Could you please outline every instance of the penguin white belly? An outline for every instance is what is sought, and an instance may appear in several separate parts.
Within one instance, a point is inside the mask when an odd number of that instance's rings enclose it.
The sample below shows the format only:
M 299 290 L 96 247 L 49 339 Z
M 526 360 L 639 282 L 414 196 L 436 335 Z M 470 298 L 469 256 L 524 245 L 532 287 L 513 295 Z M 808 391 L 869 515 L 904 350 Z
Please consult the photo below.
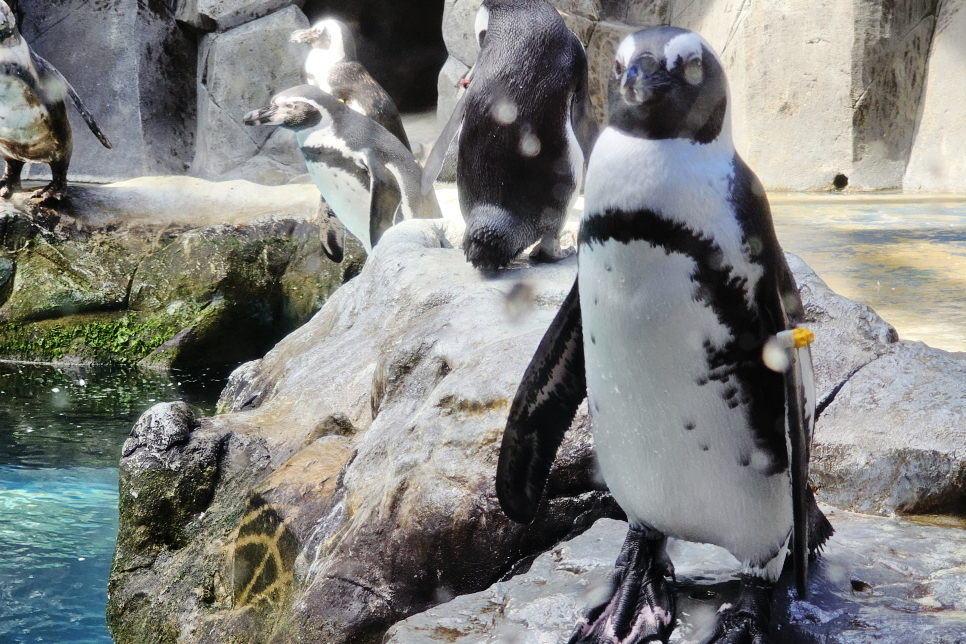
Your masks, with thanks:
M 3 108 L 0 112 L 0 150 L 6 156 L 26 161 L 47 161 L 46 147 L 54 147 L 50 131 L 50 115 L 42 102 L 25 83 L 16 78 L 0 77 L 0 104 Z
M 364 154 L 351 149 L 327 128 L 304 137 L 298 133 L 299 143 L 305 157 L 307 168 L 322 196 L 348 231 L 360 240 L 368 254 L 372 249 L 370 237 L 370 177 Z M 313 156 L 321 151 L 326 162 L 313 160 Z
M 583 246 L 580 251 L 580 294 L 588 390 L 596 450 L 602 474 L 614 496 L 629 517 L 674 537 L 723 546 L 743 562 L 763 565 L 786 542 L 792 523 L 789 473 L 767 474 L 771 459 L 755 446 L 744 405 L 729 409 L 722 391 L 727 385 L 707 378 L 708 372 L 704 342 L 720 348 L 732 335 L 708 307 L 692 298 L 694 261 L 686 255 L 665 252 L 644 242 L 621 243 L 613 240 Z
M 340 168 L 307 161 L 306 165 L 315 183 L 326 202 L 348 231 L 362 243 L 367 252 L 371 252 L 369 218 L 370 192 L 368 184 L 362 186 L 356 176 Z

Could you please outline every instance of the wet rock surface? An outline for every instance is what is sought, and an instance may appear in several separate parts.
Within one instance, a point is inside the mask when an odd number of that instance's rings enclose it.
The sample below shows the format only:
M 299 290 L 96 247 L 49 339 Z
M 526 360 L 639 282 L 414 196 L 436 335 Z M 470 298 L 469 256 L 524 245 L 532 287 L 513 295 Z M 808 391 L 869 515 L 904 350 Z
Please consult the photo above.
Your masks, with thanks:
M 963 612 L 966 578 L 962 573 L 966 555 L 966 532 L 959 526 L 930 525 L 903 520 L 873 517 L 825 508 L 836 530 L 820 559 L 810 567 L 809 598 L 798 600 L 787 569 L 777 587 L 770 633 L 775 641 L 842 644 L 874 641 L 889 644 L 913 644 L 929 642 L 958 642 L 966 638 L 966 617 Z M 587 597 L 605 585 L 626 534 L 627 524 L 603 518 L 585 533 L 538 557 L 528 572 L 474 594 L 460 597 L 394 625 L 387 634 L 384 644 L 493 644 L 511 642 L 530 644 L 566 641 L 585 607 Z M 728 552 L 713 546 L 672 541 L 668 549 L 676 569 L 679 624 L 670 642 L 680 642 L 706 625 L 721 604 L 737 599 L 739 564 Z

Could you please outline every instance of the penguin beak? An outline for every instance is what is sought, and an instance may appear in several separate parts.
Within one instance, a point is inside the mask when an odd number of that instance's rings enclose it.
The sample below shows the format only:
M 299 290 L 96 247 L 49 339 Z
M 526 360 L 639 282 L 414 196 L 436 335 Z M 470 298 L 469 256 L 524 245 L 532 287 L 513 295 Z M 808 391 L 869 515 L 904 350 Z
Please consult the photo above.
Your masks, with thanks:
M 659 101 L 673 84 L 673 79 L 663 67 L 648 73 L 642 70 L 636 65 L 630 65 L 623 73 L 620 78 L 620 92 L 624 101 L 630 105 L 636 106 Z
M 243 119 L 243 123 L 250 126 L 271 124 L 270 125 L 278 124 L 275 119 L 278 113 L 278 107 L 272 104 L 271 106 L 256 110 L 251 111 L 246 114 Z
M 292 33 L 290 37 L 290 42 L 297 43 L 311 43 L 317 35 L 313 29 L 303 29 L 301 30 L 297 30 Z

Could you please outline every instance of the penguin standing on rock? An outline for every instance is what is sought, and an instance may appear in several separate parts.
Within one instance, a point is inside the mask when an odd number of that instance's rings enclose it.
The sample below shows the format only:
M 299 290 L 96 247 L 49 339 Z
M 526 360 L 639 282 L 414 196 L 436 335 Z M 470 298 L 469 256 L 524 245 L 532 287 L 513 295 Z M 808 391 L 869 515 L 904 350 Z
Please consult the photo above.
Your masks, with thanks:
M 0 198 L 9 199 L 21 185 L 20 176 L 25 163 L 45 163 L 51 167 L 52 181 L 46 186 L 32 193 L 31 198 L 43 203 L 64 200 L 67 188 L 66 178 L 72 152 L 72 135 L 64 98 L 69 97 L 93 133 L 106 148 L 112 148 L 111 143 L 101 131 L 73 88 L 51 64 L 32 51 L 17 30 L 15 17 L 9 6 L 0 0 L 0 154 L 6 162 L 6 168 L 0 182 Z
M 501 450 L 496 483 L 501 506 L 511 519 L 528 523 L 535 514 L 555 452 L 586 392 L 600 471 L 614 497 L 626 513 L 631 527 L 611 577 L 610 597 L 588 611 L 569 643 L 629 644 L 668 640 L 675 624 L 675 600 L 668 581 L 674 570 L 665 549 L 667 536 L 726 547 L 743 565 L 739 601 L 721 608 L 702 641 L 727 644 L 768 642 L 772 589 L 791 550 L 799 595 L 806 593 L 807 558 L 823 545 L 833 530 L 813 499 L 807 478 L 815 399 L 807 332 L 800 328 L 804 312 L 798 290 L 777 241 L 763 187 L 732 146 L 726 78 L 719 60 L 701 36 L 686 30 L 663 26 L 631 34 L 618 46 L 609 125 L 601 134 L 590 158 L 579 239 L 578 279 L 537 350 L 512 404 Z
M 246 125 L 275 125 L 294 130 L 310 174 L 326 202 L 331 206 L 347 229 L 360 240 L 369 253 L 387 228 L 404 219 L 441 217 L 435 194 L 421 195 L 419 187 L 421 169 L 401 142 L 376 122 L 352 110 L 334 97 L 311 85 L 303 85 L 278 93 L 269 106 L 249 113 L 243 118 Z
M 463 243 L 466 258 L 478 269 L 501 269 L 532 243 L 540 242 L 530 257 L 537 261 L 555 261 L 567 255 L 561 251 L 558 239 L 570 207 L 578 195 L 583 176 L 584 158 L 578 138 L 588 148 L 597 127 L 590 115 L 587 86 L 587 60 L 582 44 L 568 29 L 554 7 L 545 0 L 484 0 L 476 17 L 476 31 L 482 47 L 464 93 L 427 160 L 422 191 L 428 191 L 438 175 L 451 140 L 458 135 L 457 180 L 461 210 L 467 225 Z
M 400 115 L 392 99 L 360 63 L 356 61 L 356 50 L 350 28 L 343 22 L 330 18 L 318 22 L 309 29 L 297 30 L 291 34 L 290 42 L 311 44 L 312 49 L 304 64 L 307 82 L 334 96 L 356 111 L 374 120 L 399 139 L 407 149 L 412 149 L 403 126 Z

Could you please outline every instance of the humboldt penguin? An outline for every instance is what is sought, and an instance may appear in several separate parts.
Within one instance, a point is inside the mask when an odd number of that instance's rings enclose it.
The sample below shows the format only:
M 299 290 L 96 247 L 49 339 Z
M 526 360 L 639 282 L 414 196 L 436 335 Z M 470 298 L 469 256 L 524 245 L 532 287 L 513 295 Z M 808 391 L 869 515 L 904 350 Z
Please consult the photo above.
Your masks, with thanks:
M 64 100 L 68 96 L 93 133 L 104 146 L 109 149 L 113 146 L 100 129 L 74 89 L 58 70 L 30 48 L 17 29 L 15 16 L 9 6 L 0 0 L 0 154 L 6 162 L 6 168 L 0 182 L 0 198 L 9 199 L 21 185 L 21 173 L 25 163 L 43 163 L 49 165 L 53 179 L 48 185 L 33 192 L 31 198 L 42 203 L 61 201 L 67 196 L 67 174 L 73 147 L 72 134 Z
M 437 218 L 441 216 L 435 193 L 421 195 L 419 188 L 421 169 L 400 141 L 379 124 L 351 109 L 331 95 L 311 85 L 302 85 L 276 94 L 268 107 L 250 112 L 243 118 L 246 125 L 277 125 L 294 131 L 310 174 L 324 199 L 333 209 L 347 229 L 360 240 L 366 251 L 370 252 L 386 229 L 406 218 Z
M 808 487 L 808 464 L 815 405 L 814 382 L 801 298 L 777 239 L 764 189 L 732 144 L 727 82 L 719 58 L 699 35 L 684 29 L 661 27 L 636 32 L 620 42 L 613 71 L 610 121 L 590 156 L 578 245 L 578 278 L 530 362 L 512 405 L 500 454 L 496 485 L 501 505 L 512 520 L 529 523 L 536 511 L 556 449 L 586 393 L 600 473 L 631 524 L 605 600 L 589 609 L 570 639 L 571 644 L 667 642 L 675 625 L 675 599 L 669 580 L 674 568 L 665 549 L 667 536 L 726 547 L 742 564 L 740 595 L 735 605 L 723 605 L 702 640 L 707 643 L 768 642 L 772 589 L 791 550 L 799 595 L 806 593 L 807 560 L 833 532 Z

